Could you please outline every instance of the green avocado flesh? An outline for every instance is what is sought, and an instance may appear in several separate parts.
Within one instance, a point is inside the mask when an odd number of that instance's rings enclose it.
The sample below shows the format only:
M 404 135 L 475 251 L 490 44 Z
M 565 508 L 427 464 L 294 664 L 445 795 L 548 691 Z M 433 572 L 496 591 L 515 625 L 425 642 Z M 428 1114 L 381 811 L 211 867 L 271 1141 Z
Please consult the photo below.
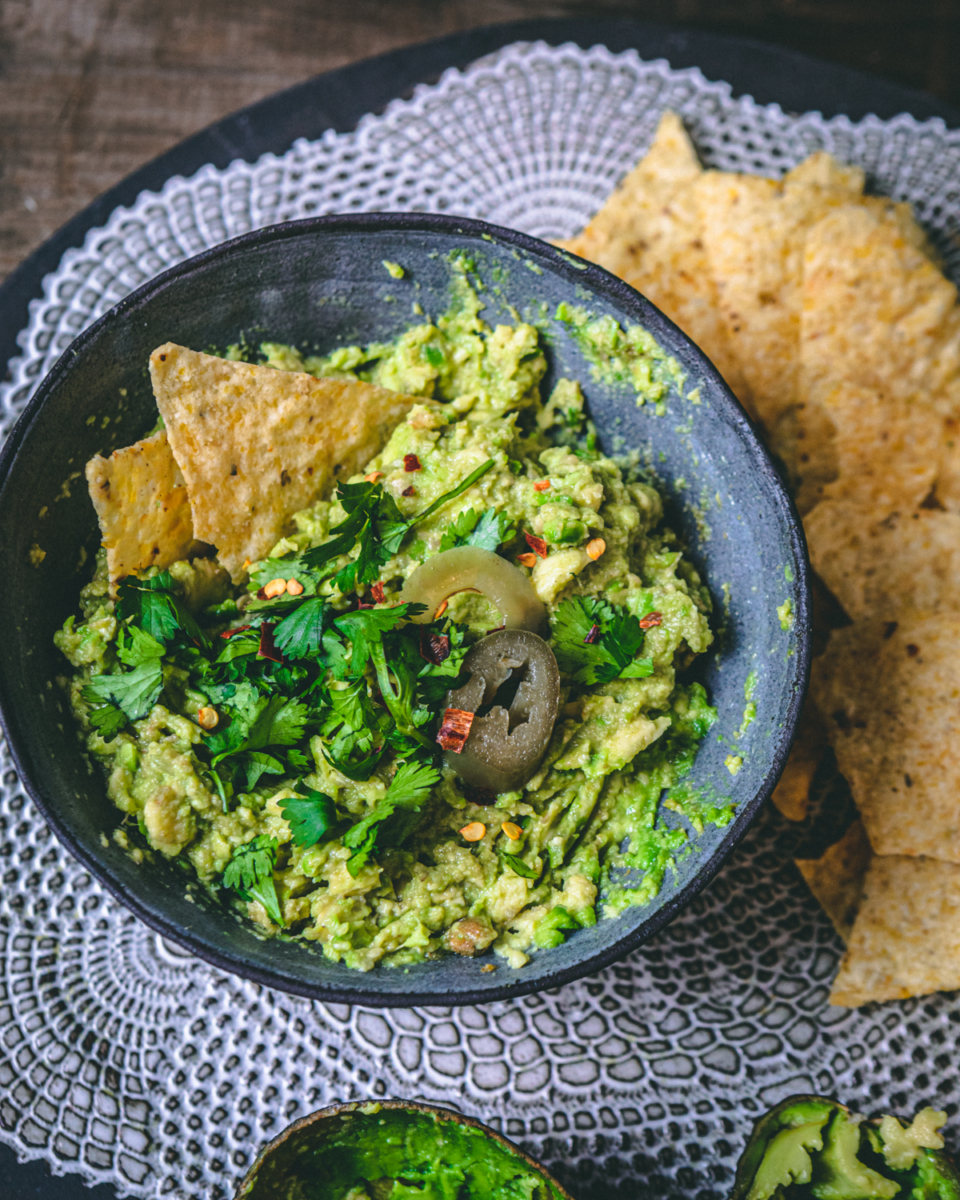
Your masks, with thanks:
M 259 1166 L 253 1182 L 243 1194 L 245 1200 L 425 1200 L 559 1200 L 561 1194 L 541 1174 L 484 1131 L 421 1113 L 382 1109 L 365 1115 L 359 1112 L 327 1118 L 293 1134 Z
M 181 562 L 122 584 L 112 599 L 103 559 L 55 641 L 72 669 L 63 678 L 88 754 L 105 769 L 109 799 L 127 816 L 113 839 L 139 861 L 170 858 L 269 936 L 299 939 L 349 967 L 404 966 L 443 954 L 493 954 L 514 969 L 602 917 L 652 902 L 707 824 L 726 825 L 733 816 L 729 799 L 703 795 L 682 781 L 716 715 L 702 686 L 678 677 L 712 643 L 710 594 L 663 517 L 662 497 L 648 479 L 599 452 L 578 381 L 562 379 L 545 398 L 540 389 L 547 365 L 537 329 L 527 323 L 489 327 L 464 271 L 447 315 L 413 326 L 391 344 L 342 348 L 319 358 L 273 343 L 227 351 L 284 370 L 358 378 L 414 396 L 419 401 L 362 473 L 294 517 L 287 534 L 237 587 L 210 557 Z M 461 786 L 436 742 L 447 694 L 470 647 L 502 622 L 484 597 L 460 593 L 428 627 L 412 623 L 398 607 L 402 585 L 425 559 L 465 544 L 496 552 L 528 577 L 550 620 L 549 638 L 560 667 L 559 714 L 543 762 L 522 789 L 494 795 Z M 308 564 L 375 497 L 357 543 L 320 568 Z M 298 597 L 264 597 L 264 584 L 298 579 Z M 449 656 L 439 663 L 423 655 L 426 633 L 448 643 Z M 635 339 L 632 362 L 638 374 L 646 342 Z M 479 841 L 460 834 L 469 825 L 484 827 Z M 214 713 L 216 728 L 201 727 L 203 710 Z
M 784 1102 L 759 1122 L 742 1157 L 732 1200 L 894 1200 L 960 1200 L 960 1177 L 942 1150 L 943 1142 L 937 1131 L 947 1117 L 929 1108 L 922 1110 L 907 1127 L 893 1116 L 870 1122 L 833 1101 L 813 1097 Z

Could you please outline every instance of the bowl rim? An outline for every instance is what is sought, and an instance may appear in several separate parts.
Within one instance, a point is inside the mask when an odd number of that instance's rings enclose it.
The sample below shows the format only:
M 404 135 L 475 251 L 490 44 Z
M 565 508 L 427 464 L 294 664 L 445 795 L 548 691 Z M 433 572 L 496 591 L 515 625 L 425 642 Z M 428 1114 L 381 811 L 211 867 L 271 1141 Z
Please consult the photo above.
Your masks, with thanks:
M 98 858 L 78 841 L 60 818 L 56 803 L 48 802 L 31 777 L 19 716 L 7 693 L 7 677 L 0 673 L 0 721 L 21 784 L 63 845 L 113 897 L 156 932 L 216 968 L 268 988 L 321 1001 L 382 1007 L 407 1007 L 442 1004 L 460 1006 L 504 1000 L 562 986 L 602 970 L 625 957 L 665 927 L 711 882 L 773 791 L 786 763 L 809 681 L 811 654 L 811 596 L 809 563 L 801 519 L 771 457 L 742 406 L 704 351 L 643 295 L 605 269 L 529 235 L 477 219 L 448 214 L 380 212 L 324 215 L 267 226 L 226 240 L 159 273 L 119 301 L 75 338 L 39 384 L 0 451 L 0 494 L 39 413 L 72 365 L 102 330 L 153 295 L 219 259 L 271 243 L 329 231 L 338 233 L 394 231 L 461 236 L 484 246 L 499 243 L 532 258 L 573 285 L 587 286 L 618 309 L 622 317 L 640 323 L 660 342 L 685 344 L 714 382 L 724 419 L 741 438 L 787 529 L 796 566 L 794 627 L 796 682 L 786 706 L 783 724 L 790 736 L 782 738 L 761 786 L 750 800 L 742 802 L 715 849 L 683 888 L 670 894 L 655 912 L 608 946 L 545 978 L 524 981 L 520 970 L 512 981 L 483 988 L 442 992 L 411 989 L 389 993 L 362 984 L 372 973 L 357 972 L 357 987 L 316 984 L 294 978 L 283 971 L 249 965 L 173 924 L 165 914 L 124 890 Z
M 380 1110 L 416 1112 L 433 1116 L 440 1120 L 447 1120 L 461 1126 L 478 1130 L 501 1145 L 539 1173 L 557 1190 L 562 1200 L 574 1200 L 573 1196 L 544 1166 L 507 1137 L 480 1120 L 437 1105 L 414 1101 L 372 1099 L 368 1100 L 335 1103 L 314 1111 L 292 1122 L 276 1136 L 260 1149 L 253 1163 L 238 1186 L 234 1200 L 243 1200 L 248 1193 L 245 1189 L 255 1181 L 256 1174 L 263 1161 L 293 1135 L 321 1120 L 344 1115 L 375 1106 Z M 375 1115 L 370 1112 L 361 1115 Z

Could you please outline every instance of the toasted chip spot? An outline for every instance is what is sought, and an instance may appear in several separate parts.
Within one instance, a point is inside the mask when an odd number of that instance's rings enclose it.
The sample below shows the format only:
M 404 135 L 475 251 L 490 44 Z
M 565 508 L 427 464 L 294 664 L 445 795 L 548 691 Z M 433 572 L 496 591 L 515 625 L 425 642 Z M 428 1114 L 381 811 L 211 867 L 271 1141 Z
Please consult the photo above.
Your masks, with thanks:
M 518 841 L 522 836 L 522 829 L 514 823 L 510 822 L 505 822 L 500 826 L 503 832 L 511 841 Z
M 184 479 L 171 452 L 166 431 L 161 431 L 128 447 L 117 450 L 108 457 L 94 456 L 85 467 L 91 499 L 98 516 L 111 581 L 136 574 L 152 566 L 163 568 L 179 560 L 190 557 L 201 548 L 195 539 L 190 505 Z
M 439 731 L 436 740 L 445 750 L 450 750 L 455 753 L 460 753 L 469 735 L 475 713 L 453 708 L 447 708 L 444 713 L 442 723 Z
M 478 842 L 485 836 L 486 830 L 486 826 L 480 822 L 472 822 L 461 828 L 460 832 L 464 839 L 469 842 Z
M 287 591 L 287 583 L 286 579 L 278 577 L 270 581 L 261 589 L 265 599 L 271 599 L 278 597 Z
M 197 719 L 202 728 L 206 730 L 211 730 L 215 728 L 219 722 L 219 718 L 218 714 L 214 708 L 209 706 L 204 706 L 199 709 Z
M 596 561 L 602 556 L 606 549 L 606 544 L 604 539 L 600 538 L 596 538 L 588 542 L 585 548 L 587 554 L 590 559 Z
M 220 561 L 237 582 L 244 573 L 243 562 L 264 558 L 284 533 L 292 514 L 310 505 L 332 486 L 337 465 L 347 478 L 376 453 L 414 402 L 408 397 L 353 380 L 317 379 L 307 374 L 224 360 L 169 343 L 152 353 L 150 366 L 155 395 L 174 457 L 186 483 L 196 536 L 216 546 Z M 284 472 L 289 480 L 282 488 L 276 485 Z
M 296 596 L 303 594 L 304 589 L 303 585 L 296 579 L 291 579 L 287 581 L 286 590 L 289 595 Z
M 545 480 L 539 480 L 534 483 L 534 490 L 538 492 L 543 492 L 550 489 L 551 485 L 551 481 L 547 479 Z
M 534 553 L 524 553 L 517 556 L 517 561 L 522 565 L 531 569 L 536 565 L 537 557 Z
M 660 626 L 662 623 L 662 613 L 658 612 L 651 612 L 639 620 L 640 628 L 644 630 Z
M 525 533 L 525 539 L 530 548 L 535 554 L 541 558 L 547 558 L 547 542 L 541 537 L 529 533 Z

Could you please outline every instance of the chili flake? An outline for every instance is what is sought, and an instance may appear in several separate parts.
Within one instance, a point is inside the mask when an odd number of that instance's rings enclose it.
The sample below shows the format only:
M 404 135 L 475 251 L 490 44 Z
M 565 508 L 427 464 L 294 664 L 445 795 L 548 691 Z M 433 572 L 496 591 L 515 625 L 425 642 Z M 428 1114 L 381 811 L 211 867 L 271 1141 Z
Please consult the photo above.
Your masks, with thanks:
M 427 661 L 435 665 L 442 663 L 450 655 L 450 639 L 448 635 L 438 635 L 421 626 L 420 647 L 420 655 Z
M 378 581 L 371 586 L 371 595 L 374 601 L 379 604 L 384 602 L 384 596 L 383 583 Z
M 503 833 L 512 841 L 518 841 L 522 836 L 522 830 L 519 826 L 512 822 L 504 822 L 501 826 Z
M 460 829 L 459 831 L 465 840 L 469 842 L 479 842 L 485 836 L 486 828 L 484 824 L 480 822 L 472 822 Z
M 545 480 L 539 480 L 534 483 L 534 490 L 538 492 L 543 492 L 551 488 L 551 481 L 547 479 Z
M 604 539 L 600 538 L 596 538 L 588 542 L 585 548 L 589 558 L 595 561 L 602 556 L 606 549 L 606 544 Z
M 599 640 L 601 633 L 600 626 L 597 624 L 593 624 L 583 640 L 584 644 L 594 644 Z
M 409 473 L 422 470 L 422 467 L 416 454 L 406 454 L 404 457 L 404 470 Z
M 536 565 L 537 557 L 534 553 L 524 553 L 517 556 L 517 561 L 522 565 L 532 569 Z
M 444 712 L 441 726 L 436 738 L 437 743 L 445 750 L 450 750 L 455 753 L 461 753 L 464 745 L 469 735 L 475 714 L 467 711 L 454 708 L 447 708 Z
M 660 626 L 663 620 L 662 613 L 658 612 L 651 612 L 639 620 L 640 629 L 647 629 Z
M 266 623 L 261 626 L 261 636 L 257 656 L 278 663 L 282 663 L 283 659 L 280 651 L 274 642 L 273 633 L 273 625 Z
M 401 494 L 405 497 L 410 497 L 416 495 L 416 489 L 412 484 L 403 490 Z
M 297 579 L 291 579 L 287 581 L 286 590 L 288 595 L 294 596 L 298 596 L 302 594 L 304 590 L 303 586 Z
M 543 538 L 525 532 L 525 539 L 530 548 L 535 554 L 541 558 L 547 558 L 547 542 Z

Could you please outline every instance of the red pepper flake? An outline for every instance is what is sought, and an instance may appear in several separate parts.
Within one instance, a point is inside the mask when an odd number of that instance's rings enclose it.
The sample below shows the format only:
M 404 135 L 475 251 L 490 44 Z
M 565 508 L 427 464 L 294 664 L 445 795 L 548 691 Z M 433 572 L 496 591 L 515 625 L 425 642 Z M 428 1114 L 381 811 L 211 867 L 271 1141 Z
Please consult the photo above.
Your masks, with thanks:
M 438 607 L 435 613 L 435 619 L 439 619 L 444 614 L 448 607 L 449 602 L 448 599 L 444 599 Z
M 450 655 L 450 639 L 448 635 L 438 635 L 421 626 L 420 647 L 420 655 L 427 661 L 435 665 L 442 663 Z
M 357 610 L 368 610 L 373 608 L 376 606 L 373 604 L 364 602 L 362 599 L 358 599 L 357 606 Z
M 251 625 L 241 625 L 223 632 L 220 636 L 223 638 L 229 638 L 239 633 L 250 629 Z
M 545 559 L 547 556 L 547 545 L 544 539 L 535 535 L 529 533 L 525 533 L 525 539 L 531 550 L 538 556 Z
M 416 488 L 412 485 L 403 490 L 401 494 L 405 497 L 410 497 L 416 495 Z
M 404 470 L 409 473 L 422 470 L 422 467 L 416 454 L 406 454 L 404 457 Z
M 280 651 L 275 644 L 273 636 L 273 625 L 266 623 L 261 626 L 261 636 L 257 656 L 278 663 L 282 663 L 283 659 Z
M 584 644 L 594 644 L 599 640 L 601 632 L 599 624 L 593 624 L 588 633 L 583 640 Z
M 525 553 L 517 556 L 517 561 L 522 565 L 531 569 L 536 565 L 537 557 L 534 553 Z
M 662 625 L 662 613 L 658 612 L 652 612 L 639 620 L 640 628 L 644 630 Z
M 371 590 L 371 595 L 375 603 L 379 604 L 384 602 L 384 596 L 383 583 L 379 581 L 372 585 Z
M 469 735 L 475 714 L 467 711 L 454 708 L 447 708 L 444 713 L 442 723 L 436 738 L 437 743 L 444 749 L 460 753 Z
M 534 490 L 538 492 L 543 492 L 550 489 L 551 485 L 551 481 L 547 479 L 545 480 L 539 480 L 534 483 Z

